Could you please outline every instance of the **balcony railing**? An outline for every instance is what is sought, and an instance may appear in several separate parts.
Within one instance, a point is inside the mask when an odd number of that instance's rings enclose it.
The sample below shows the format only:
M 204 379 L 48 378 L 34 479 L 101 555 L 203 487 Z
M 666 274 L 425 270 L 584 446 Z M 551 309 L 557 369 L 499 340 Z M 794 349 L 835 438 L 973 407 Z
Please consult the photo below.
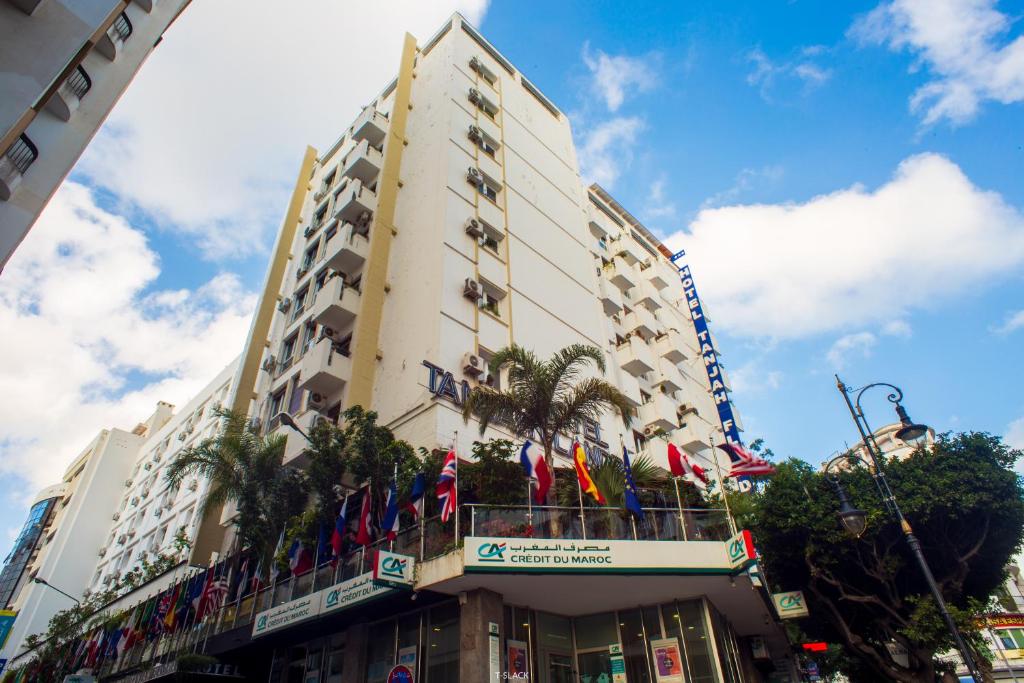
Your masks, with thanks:
M 79 99 L 82 99 L 92 86 L 92 82 L 88 74 L 82 66 L 78 65 L 65 82 L 66 86 L 71 93 Z
M 131 35 L 133 31 L 133 27 L 129 19 L 125 13 L 121 12 L 119 16 L 116 18 L 111 27 L 111 31 L 123 42 L 127 40 Z
M 8 200 L 24 174 L 38 157 L 38 149 L 27 135 L 22 133 L 6 151 L 0 159 L 0 200 Z

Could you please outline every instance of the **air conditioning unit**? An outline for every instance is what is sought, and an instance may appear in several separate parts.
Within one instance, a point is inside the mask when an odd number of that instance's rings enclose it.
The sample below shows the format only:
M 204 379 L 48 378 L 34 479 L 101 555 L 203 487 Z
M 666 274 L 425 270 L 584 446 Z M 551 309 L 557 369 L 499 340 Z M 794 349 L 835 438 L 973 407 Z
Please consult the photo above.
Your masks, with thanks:
M 321 201 L 324 195 L 324 191 L 323 190 L 319 190 L 314 193 L 314 201 L 317 202 Z
M 98 552 L 98 556 L 102 558 L 106 555 L 107 550 L 104 546 L 103 548 L 100 548 Z
M 309 270 L 309 266 L 304 264 L 299 267 L 296 273 L 296 278 L 299 279 L 303 277 Z
M 187 433 L 183 431 L 178 434 L 177 439 L 182 442 L 186 440 L 187 436 Z
M 497 77 L 494 72 L 484 65 L 476 56 L 470 59 L 469 65 L 471 69 L 475 71 L 483 78 L 492 84 L 496 81 Z
M 136 529 L 132 529 L 128 531 L 126 535 L 130 538 L 134 538 L 136 535 Z
M 130 504 L 137 507 L 140 501 L 139 497 L 136 496 L 131 499 Z
M 290 298 L 286 298 L 278 303 L 277 309 L 279 312 L 286 313 L 291 307 L 291 303 L 292 303 Z
M 483 178 L 482 173 L 475 167 L 469 167 L 467 170 L 467 176 L 466 174 L 467 181 L 474 185 L 478 185 L 482 182 Z
M 479 282 L 471 278 L 466 278 L 464 284 L 463 295 L 464 297 L 475 301 L 480 299 L 482 295 L 482 288 Z
M 336 332 L 333 328 L 323 327 L 321 333 L 321 337 L 326 337 L 332 339 L 334 339 Z
M 168 499 L 164 504 L 164 508 L 169 510 L 169 509 L 173 508 L 174 503 L 173 499 Z
M 310 226 L 306 227 L 303 232 L 304 238 L 308 239 L 313 236 L 316 232 L 318 228 L 314 226 L 310 225 Z
M 153 458 L 153 463 L 157 463 L 161 462 L 162 458 L 163 457 L 159 454 L 155 454 Z
M 484 235 L 479 219 L 471 218 L 467 220 L 465 227 L 465 233 L 476 239 L 481 239 Z
M 126 543 L 127 539 L 128 538 L 126 534 L 122 534 L 117 538 L 117 542 L 119 545 L 123 545 Z
M 697 409 L 690 405 L 686 404 L 682 404 L 677 407 L 677 415 L 680 417 L 690 414 L 697 414 Z
M 484 100 L 482 94 L 475 88 L 470 88 L 468 95 L 469 101 L 478 106 L 481 106 Z
M 102 584 L 104 585 L 108 585 L 112 582 L 113 578 L 113 575 L 106 575 L 102 580 Z
M 127 479 L 125 482 L 125 486 L 126 488 L 130 488 L 133 484 L 133 479 Z
M 143 467 L 144 467 L 144 470 L 148 471 L 152 469 L 152 463 L 145 463 Z
M 263 361 L 262 365 L 262 369 L 267 372 L 272 372 L 276 364 L 276 360 L 275 356 L 271 355 Z
M 475 377 L 481 374 L 485 369 L 485 365 L 484 361 L 479 355 L 472 353 L 467 353 L 463 355 L 462 368 L 464 374 Z
M 322 394 L 315 392 L 310 392 L 308 400 L 308 408 L 318 409 L 324 406 L 327 397 Z
M 114 514 L 113 512 L 112 519 L 114 521 L 118 521 L 120 518 L 120 514 L 119 512 L 115 512 Z
M 469 139 L 475 143 L 479 143 L 483 142 L 483 134 L 480 128 L 474 125 L 470 125 L 469 129 L 468 134 Z
M 163 508 L 162 508 L 157 507 L 154 511 L 154 516 L 157 518 L 161 517 L 163 513 Z
M 197 479 L 193 479 L 189 482 L 188 489 L 191 491 L 196 491 L 198 487 L 198 481 Z
M 373 214 L 369 211 L 362 211 L 356 221 L 354 226 L 361 228 L 369 225 Z
M 654 435 L 658 431 L 657 427 L 653 426 L 646 426 L 644 429 L 644 435 L 649 437 Z
M 150 493 L 150 489 L 146 489 L 141 492 L 141 496 L 143 499 L 148 497 L 149 493 Z

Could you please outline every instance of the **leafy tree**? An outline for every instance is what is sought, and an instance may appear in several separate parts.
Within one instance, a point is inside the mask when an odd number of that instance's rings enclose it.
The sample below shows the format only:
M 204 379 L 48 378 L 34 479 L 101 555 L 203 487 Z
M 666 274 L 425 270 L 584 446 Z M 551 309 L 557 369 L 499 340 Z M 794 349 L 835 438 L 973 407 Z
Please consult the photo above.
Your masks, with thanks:
M 360 406 L 355 406 L 343 412 L 344 422 L 345 457 L 349 473 L 358 484 L 369 483 L 378 509 L 382 508 L 391 481 L 397 469 L 399 492 L 404 493 L 410 490 L 415 474 L 420 470 L 420 463 L 412 446 L 406 442 L 395 438 L 392 430 L 377 423 L 377 412 L 367 411 Z
M 503 439 L 494 439 L 486 442 L 474 441 L 472 448 L 474 462 L 460 465 L 459 478 L 459 487 L 463 502 L 472 502 L 495 505 L 526 505 L 527 482 L 521 465 L 516 458 L 517 450 L 513 442 Z
M 501 389 L 485 386 L 474 387 L 463 406 L 463 417 L 467 422 L 474 413 L 479 421 L 481 436 L 491 424 L 501 424 L 518 437 L 535 439 L 543 450 L 552 477 L 556 478 L 553 444 L 557 435 L 577 432 L 584 419 L 599 420 L 602 412 L 608 409 L 616 409 L 628 426 L 633 412 L 630 402 L 615 386 L 600 378 L 580 376 L 590 363 L 603 373 L 606 367 L 602 350 L 592 346 L 576 344 L 561 349 L 548 360 L 541 360 L 532 352 L 514 344 L 495 353 L 490 362 L 491 372 L 495 374 L 503 367 L 508 367 L 507 388 Z M 556 500 L 556 487 L 552 486 L 548 494 L 549 505 Z
M 211 482 L 200 511 L 201 515 L 231 501 L 236 505 L 237 514 L 234 520 L 239 548 L 254 550 L 263 557 L 276 541 L 278 523 L 302 510 L 306 490 L 301 473 L 283 465 L 285 437 L 281 435 L 262 435 L 250 422 L 244 413 L 218 409 L 217 414 L 223 421 L 218 434 L 182 451 L 168 467 L 166 479 L 173 486 L 179 486 L 189 475 L 206 477 Z
M 934 654 L 952 649 L 953 644 L 902 533 L 882 506 L 876 486 L 865 468 L 851 468 L 838 474 L 855 505 L 868 512 L 868 527 L 861 539 L 853 540 L 842 533 L 836 515 L 838 500 L 827 477 L 802 461 L 783 462 L 755 500 L 754 539 L 763 558 L 765 574 L 776 590 L 804 590 L 812 617 L 800 625 L 813 638 L 842 644 L 858 666 L 847 668 L 853 680 L 933 681 L 937 669 Z M 883 464 L 889 484 L 923 546 L 925 555 L 960 630 L 977 651 L 983 648 L 976 619 L 1004 579 L 1004 568 L 1024 539 L 1024 489 L 1011 467 L 1022 454 L 986 433 L 943 434 L 933 447 L 919 449 L 903 460 L 887 459 Z M 908 651 L 909 666 L 896 662 L 886 646 L 896 642 Z

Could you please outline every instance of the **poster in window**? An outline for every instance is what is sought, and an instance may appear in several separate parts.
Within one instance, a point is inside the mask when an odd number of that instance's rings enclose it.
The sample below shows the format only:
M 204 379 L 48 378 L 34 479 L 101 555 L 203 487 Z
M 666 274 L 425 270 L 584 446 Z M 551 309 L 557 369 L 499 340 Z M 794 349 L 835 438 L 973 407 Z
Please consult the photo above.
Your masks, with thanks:
M 510 678 L 516 677 L 524 679 L 528 676 L 527 665 L 528 659 L 526 642 L 509 639 L 507 642 L 507 670 Z
M 656 683 L 685 683 L 684 679 L 681 653 L 677 637 L 676 638 L 658 639 L 650 641 L 655 664 Z

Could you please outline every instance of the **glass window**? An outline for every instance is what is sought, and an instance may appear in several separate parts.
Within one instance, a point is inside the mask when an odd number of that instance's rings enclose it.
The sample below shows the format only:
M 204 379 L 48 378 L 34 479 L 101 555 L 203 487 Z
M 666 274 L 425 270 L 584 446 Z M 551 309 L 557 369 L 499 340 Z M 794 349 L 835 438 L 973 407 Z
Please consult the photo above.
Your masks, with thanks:
M 705 623 L 703 606 L 700 600 L 678 602 L 678 615 L 673 605 L 666 605 L 663 609 L 666 632 L 670 629 L 669 622 L 670 614 L 673 615 L 675 633 L 668 634 L 682 636 L 688 667 L 691 675 L 690 680 L 694 683 L 712 683 L 716 681 L 715 668 L 712 657 L 712 650 Z
M 340 683 L 344 672 L 345 648 L 345 642 L 342 635 L 342 637 L 333 641 L 327 657 L 325 673 L 325 683 Z
M 576 647 L 580 650 L 595 648 L 602 648 L 607 650 L 608 646 L 619 642 L 614 613 L 604 613 L 575 618 L 575 625 Z
M 451 602 L 430 609 L 426 643 L 426 676 L 425 683 L 459 683 L 459 607 L 457 603 Z
M 390 620 L 369 626 L 367 654 L 366 683 L 385 683 L 389 670 L 394 666 L 395 654 L 395 621 Z
M 626 668 L 626 678 L 632 683 L 651 683 L 651 672 L 648 659 L 647 641 L 645 637 L 642 617 L 639 609 L 619 612 L 619 630 L 621 637 Z

